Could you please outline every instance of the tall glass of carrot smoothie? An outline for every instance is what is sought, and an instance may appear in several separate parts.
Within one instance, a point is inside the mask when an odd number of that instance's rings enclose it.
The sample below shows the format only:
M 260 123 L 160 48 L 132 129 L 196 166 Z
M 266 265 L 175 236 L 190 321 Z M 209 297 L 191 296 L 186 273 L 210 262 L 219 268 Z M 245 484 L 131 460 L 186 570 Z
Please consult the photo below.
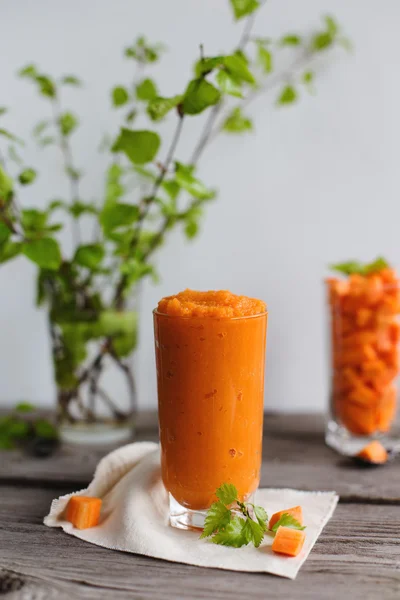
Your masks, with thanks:
M 234 483 L 242 500 L 250 498 L 259 485 L 261 463 L 265 356 L 267 320 L 266 304 L 262 301 L 224 291 L 202 292 L 187 290 L 174 296 L 163 298 L 154 312 L 154 322 L 157 372 L 162 479 L 170 497 L 170 521 L 173 526 L 183 528 L 201 527 L 204 521 L 205 512 L 215 500 L 215 491 L 222 483 Z

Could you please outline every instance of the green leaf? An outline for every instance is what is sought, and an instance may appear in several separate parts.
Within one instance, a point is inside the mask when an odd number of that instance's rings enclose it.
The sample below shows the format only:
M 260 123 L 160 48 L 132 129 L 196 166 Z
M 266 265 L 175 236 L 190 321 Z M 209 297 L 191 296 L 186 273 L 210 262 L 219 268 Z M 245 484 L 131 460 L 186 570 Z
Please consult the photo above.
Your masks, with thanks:
M 153 121 L 158 121 L 162 119 L 168 112 L 176 107 L 181 103 L 183 96 L 182 95 L 178 95 L 169 98 L 157 97 L 150 101 L 147 107 L 147 112 L 150 117 Z
M 273 69 L 273 59 L 271 51 L 259 44 L 257 54 L 258 61 L 260 65 L 263 69 L 265 73 L 271 73 Z
M 338 272 L 344 275 L 360 274 L 364 276 L 370 274 L 377 272 L 390 267 L 389 263 L 383 257 L 379 257 L 372 262 L 364 264 L 360 262 L 356 261 L 351 261 L 330 265 L 330 269 Z
M 9 176 L 0 164 L 0 201 L 7 201 L 12 194 L 13 188 L 13 184 L 12 180 Z
M 97 243 L 98 244 L 92 244 L 82 245 L 77 248 L 73 261 L 82 266 L 92 270 L 95 270 L 103 260 L 105 254 L 105 250 L 102 245 Z
M 98 210 L 94 203 L 85 203 L 81 201 L 77 200 L 70 205 L 66 205 L 68 212 L 76 219 L 80 218 L 84 214 L 88 214 L 97 215 L 99 211 Z
M 47 220 L 48 216 L 46 212 L 35 209 L 23 209 L 21 215 L 21 223 L 24 230 L 28 232 L 37 231 L 41 231 L 46 228 Z
M 7 432 L 0 431 L 0 450 L 10 450 L 15 448 L 15 444 L 11 437 Z
M 179 186 L 187 191 L 196 198 L 201 199 L 210 199 L 214 197 L 214 192 L 210 190 L 199 180 L 193 176 L 193 168 L 178 162 L 175 162 L 175 177 L 176 181 Z
M 265 532 L 265 528 L 259 523 L 255 521 L 248 517 L 247 517 L 245 525 L 243 527 L 243 533 L 246 538 L 247 543 L 253 543 L 256 548 L 259 547 L 264 537 Z
M 158 91 L 157 93 L 157 88 L 155 83 L 151 78 L 146 78 L 141 81 L 136 87 L 136 98 L 141 101 L 150 101 L 157 97 Z
M 279 96 L 278 95 L 277 103 L 280 105 L 286 105 L 294 103 L 297 99 L 298 95 L 296 89 L 291 85 L 286 85 L 282 90 Z
M 20 167 L 23 166 L 24 161 L 23 160 L 16 150 L 14 146 L 10 145 L 8 148 L 8 154 L 11 161 L 12 161 Z
M 9 110 L 6 107 L 2 106 L 0 106 L 0 116 L 1 116 L 7 112 Z
M 231 513 L 229 509 L 221 502 L 214 502 L 208 510 L 204 523 L 204 528 L 202 533 L 200 537 L 202 539 L 210 536 L 216 531 L 226 527 L 229 523 L 231 518 Z
M 80 79 L 73 75 L 67 75 L 63 77 L 62 76 L 61 82 L 62 84 L 76 86 L 78 87 L 82 85 L 82 81 Z
M 11 231 L 10 230 L 6 224 L 0 220 L 0 245 L 4 242 L 8 240 L 11 235 Z
M 19 174 L 18 178 L 19 182 L 23 185 L 28 185 L 34 182 L 36 178 L 37 174 L 37 172 L 32 168 L 26 168 Z
M 237 488 L 233 484 L 223 483 L 216 491 L 216 496 L 223 504 L 227 505 L 231 504 L 237 500 L 238 496 Z
M 312 39 L 311 44 L 311 49 L 316 52 L 319 52 L 325 50 L 331 46 L 332 46 L 334 39 L 333 35 L 328 31 L 327 32 L 323 32 L 315 34 Z
M 335 18 L 330 15 L 326 15 L 324 18 L 327 28 L 327 30 L 333 37 L 338 33 L 339 29 L 338 25 L 335 19 Z
M 126 116 L 125 119 L 127 123 L 131 123 L 134 121 L 138 114 L 138 111 L 135 109 L 133 109 L 129 111 Z
M 307 526 L 302 526 L 298 520 L 288 513 L 284 513 L 280 519 L 273 525 L 272 530 L 274 532 L 276 532 L 280 526 L 288 527 L 294 529 L 300 530 L 304 530 Z
M 122 128 L 120 133 L 112 148 L 112 152 L 123 151 L 133 164 L 144 164 L 153 160 L 157 154 L 160 144 L 160 138 L 158 134 L 152 131 L 143 130 L 137 131 Z
M 221 97 L 220 91 L 202 77 L 191 81 L 188 86 L 183 97 L 182 108 L 184 114 L 192 115 L 199 114 L 209 107 L 218 103 Z
M 4 263 L 14 258 L 20 254 L 22 248 L 22 244 L 14 242 L 8 240 L 0 244 L 0 263 Z
M 24 144 L 23 140 L 22 140 L 7 130 L 0 128 L 0 136 L 4 137 L 20 145 L 24 145 Z
M 47 97 L 52 98 L 56 98 L 56 88 L 54 83 L 48 76 L 42 75 L 36 75 L 35 79 L 39 86 L 39 90 L 41 94 Z
M 34 422 L 34 426 L 35 434 L 39 437 L 50 439 L 54 439 L 58 438 L 58 434 L 57 430 L 54 425 L 47 420 L 43 419 L 39 419 Z
M 165 180 L 161 183 L 163 188 L 171 199 L 174 200 L 176 199 L 181 189 L 179 184 L 174 180 Z
M 188 239 L 193 239 L 197 234 L 199 230 L 199 226 L 197 222 L 193 220 L 188 220 L 186 224 L 185 225 L 184 230 L 185 234 Z
M 223 54 L 219 56 L 211 57 L 205 57 L 199 60 L 195 63 L 194 70 L 197 79 L 204 75 L 211 73 L 215 69 L 223 65 L 224 58 Z
M 235 77 L 240 81 L 246 82 L 252 84 L 256 83 L 254 77 L 248 67 L 246 62 L 241 54 L 236 53 L 236 54 L 229 56 L 224 56 L 224 65 L 228 72 Z
M 263 507 L 254 505 L 253 506 L 254 513 L 258 522 L 263 528 L 265 531 L 268 527 L 267 525 L 268 517 L 267 513 Z
M 56 141 L 54 137 L 50 136 L 46 136 L 39 140 L 38 139 L 38 144 L 42 147 L 44 147 L 55 143 Z
M 364 269 L 364 273 L 367 275 L 369 274 L 378 272 L 382 270 L 390 267 L 389 263 L 382 257 L 378 257 L 376 260 L 370 263 L 365 265 Z
M 21 402 L 16 405 L 15 410 L 18 412 L 24 413 L 31 412 L 35 410 L 35 406 L 30 403 L 26 402 Z
M 24 242 L 22 251 L 25 256 L 42 268 L 45 268 L 51 270 L 56 270 L 59 268 L 62 261 L 60 249 L 58 243 L 53 238 L 45 237 L 43 238 Z
M 238 548 L 248 544 L 247 529 L 246 520 L 240 517 L 234 516 L 225 528 L 214 535 L 211 539 L 212 543 L 227 546 Z
M 40 120 L 35 126 L 32 132 L 34 137 L 37 137 L 41 135 L 50 124 L 50 121 L 46 120 Z
M 74 180 L 78 180 L 82 177 L 83 173 L 83 172 L 73 167 L 69 166 L 68 165 L 65 169 L 66 174 Z
M 33 64 L 28 64 L 28 65 L 24 67 L 19 70 L 18 74 L 20 77 L 35 78 L 36 78 L 37 74 L 37 70 L 35 65 Z
M 232 133 L 238 133 L 252 130 L 253 126 L 252 121 L 242 113 L 241 109 L 238 107 L 234 109 L 226 119 L 223 125 L 223 130 Z
M 128 102 L 129 98 L 129 94 L 126 88 L 122 86 L 117 86 L 113 88 L 112 93 L 112 100 L 113 106 L 117 107 L 125 105 Z
M 300 45 L 302 40 L 300 36 L 296 34 L 287 34 L 280 39 L 280 45 L 285 46 L 296 46 Z
M 219 86 L 220 90 L 224 93 L 237 97 L 242 97 L 241 83 L 235 76 L 224 70 L 220 70 L 216 76 L 216 80 Z
M 136 206 L 124 203 L 117 203 L 105 207 L 100 215 L 100 221 L 105 232 L 109 232 L 119 227 L 131 225 L 133 223 L 138 219 L 139 213 L 138 207 Z
M 28 436 L 30 432 L 30 425 L 26 422 L 19 419 L 12 419 L 8 426 L 7 431 L 10 437 L 16 439 L 22 439 Z
M 314 79 L 314 72 L 312 71 L 305 71 L 302 76 L 302 80 L 304 84 L 308 85 L 312 83 Z
M 235 19 L 238 20 L 252 13 L 259 8 L 260 4 L 257 0 L 230 0 L 230 3 L 233 10 Z
M 336 271 L 344 275 L 359 274 L 363 274 L 364 270 L 364 266 L 362 263 L 355 261 L 346 261 L 348 262 L 339 263 L 330 265 L 330 270 Z
M 78 126 L 78 120 L 76 116 L 69 112 L 66 112 L 59 116 L 58 122 L 61 132 L 63 136 L 69 136 Z

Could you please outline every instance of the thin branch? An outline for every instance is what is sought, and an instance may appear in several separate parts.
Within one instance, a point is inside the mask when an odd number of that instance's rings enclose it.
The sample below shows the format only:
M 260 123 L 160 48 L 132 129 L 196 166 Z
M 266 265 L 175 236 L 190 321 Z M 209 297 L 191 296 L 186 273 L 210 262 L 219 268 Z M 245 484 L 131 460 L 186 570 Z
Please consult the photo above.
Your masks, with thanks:
M 63 135 L 61 130 L 60 119 L 62 113 L 60 104 L 57 96 L 52 103 L 55 123 L 59 137 L 59 142 L 64 161 L 65 170 L 69 181 L 70 189 L 71 203 L 80 198 L 78 178 L 71 173 L 75 171 L 72 154 L 72 151 L 67 136 Z M 80 232 L 79 221 L 72 216 L 72 224 L 74 240 L 74 245 L 79 246 L 81 237 Z
M 149 197 L 144 199 L 136 226 L 133 237 L 129 246 L 129 252 L 131 253 L 139 241 L 143 224 L 156 197 L 159 189 L 167 173 L 174 156 L 180 137 L 182 131 L 184 116 L 180 111 L 178 106 L 178 114 L 179 116 L 177 125 L 171 144 L 161 171 L 154 183 L 152 191 Z M 121 278 L 117 286 L 113 302 L 118 309 L 120 307 L 122 296 L 127 280 L 127 276 L 124 274 Z
M 223 99 L 221 100 L 211 109 L 202 132 L 192 154 L 190 161 L 190 165 L 196 165 L 198 162 L 204 150 L 207 145 L 217 118 L 221 111 L 224 105 Z M 257 11 L 254 11 L 247 19 L 240 39 L 236 51 L 240 51 L 244 49 L 250 39 L 251 32 L 255 22 Z
M 296 71 L 307 66 L 313 60 L 313 55 L 308 52 L 306 52 L 299 57 L 291 64 L 289 68 L 280 73 L 276 73 L 268 77 L 263 85 L 253 91 L 241 102 L 236 106 L 239 108 L 245 108 L 261 95 L 270 91 L 284 81 L 290 79 Z M 223 129 L 226 117 L 224 117 L 212 130 L 206 142 L 206 145 L 210 144 L 220 134 Z

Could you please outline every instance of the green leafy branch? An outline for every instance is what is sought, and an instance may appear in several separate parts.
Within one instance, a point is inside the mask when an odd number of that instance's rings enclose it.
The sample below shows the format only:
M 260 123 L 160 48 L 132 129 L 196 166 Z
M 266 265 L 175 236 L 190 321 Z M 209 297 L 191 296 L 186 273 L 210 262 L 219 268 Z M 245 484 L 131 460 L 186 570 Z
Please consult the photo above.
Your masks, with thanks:
M 167 232 L 180 225 L 189 240 L 197 235 L 205 206 L 216 196 L 215 190 L 199 178 L 197 164 L 205 148 L 221 132 L 240 134 L 253 130 L 253 121 L 243 110 L 256 96 L 279 84 L 283 85 L 278 97 L 278 105 L 293 104 L 299 95 L 299 86 L 309 89 L 314 85 L 314 75 L 306 61 L 342 43 L 344 39 L 336 22 L 330 16 L 325 19 L 324 26 L 305 41 L 298 34 L 287 33 L 274 43 L 267 38 L 252 37 L 252 29 L 262 3 L 255 0 L 230 0 L 234 18 L 244 22 L 239 42 L 233 51 L 216 56 L 206 56 L 203 47 L 187 85 L 170 97 L 162 95 L 158 85 L 145 71 L 159 60 L 165 49 L 141 36 L 123 53 L 135 66 L 132 82 L 115 85 L 111 92 L 112 106 L 121 114 L 121 127 L 116 135 L 108 135 L 103 146 L 109 154 L 103 197 L 96 203 L 81 197 L 80 181 L 83 175 L 75 166 L 71 137 L 79 128 L 79 118 L 61 105 L 63 86 L 81 87 L 80 79 L 70 74 L 57 79 L 46 74 L 30 63 L 18 74 L 33 84 L 43 98 L 51 103 L 51 117 L 37 123 L 32 132 L 39 147 L 58 147 L 63 158 L 64 169 L 69 181 L 69 199 L 54 198 L 43 211 L 33 207 L 19 207 L 18 190 L 34 183 L 37 177 L 35 169 L 24 164 L 16 148 L 22 141 L 5 127 L 0 127 L 0 140 L 10 145 L 8 156 L 0 150 L 0 264 L 22 255 L 38 266 L 37 289 L 37 305 L 47 304 L 50 316 L 56 379 L 66 407 L 72 400 L 80 407 L 79 386 L 85 381 L 94 386 L 105 355 L 119 359 L 121 370 L 125 367 L 124 360 L 136 343 L 135 323 L 132 315 L 121 321 L 121 313 L 126 310 L 129 294 L 144 277 L 158 277 L 152 262 L 155 251 L 164 243 Z M 205 114 L 204 126 L 188 161 L 180 159 L 178 143 L 186 120 Z M 175 129 L 164 159 L 160 159 L 161 137 L 157 125 L 171 115 L 176 119 Z M 63 229 L 65 215 L 72 219 L 75 244 L 72 253 L 62 249 L 58 233 Z M 274 73 L 275 53 L 286 50 L 297 53 L 292 67 L 282 73 Z M 99 345 L 91 370 L 81 368 L 88 356 L 88 344 L 93 341 Z M 94 235 L 88 239 L 80 239 L 83 230 L 80 226 L 81 219 L 92 219 Z M 149 122 L 149 128 L 132 128 L 138 115 Z M 7 118 L 5 108 L 0 108 L 0 119 Z
M 264 508 L 250 503 L 241 502 L 238 497 L 237 488 L 232 484 L 224 483 L 215 491 L 218 501 L 213 503 L 207 512 L 201 539 L 210 538 L 211 543 L 238 548 L 252 543 L 257 549 L 266 534 L 274 535 L 281 526 L 302 530 L 306 529 L 293 516 L 285 512 L 270 530 L 268 526 L 268 515 Z

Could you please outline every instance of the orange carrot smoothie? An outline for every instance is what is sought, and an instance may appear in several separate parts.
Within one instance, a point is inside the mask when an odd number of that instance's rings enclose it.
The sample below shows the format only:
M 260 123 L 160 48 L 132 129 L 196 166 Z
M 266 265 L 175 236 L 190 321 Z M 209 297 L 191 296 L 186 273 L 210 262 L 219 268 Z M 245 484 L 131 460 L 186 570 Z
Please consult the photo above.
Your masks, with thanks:
M 232 294 L 228 291 L 202 292 L 187 290 L 176 295 L 162 299 L 154 313 L 162 476 L 165 487 L 181 506 L 194 510 L 206 510 L 215 499 L 215 490 L 223 483 L 234 483 L 241 499 L 248 497 L 259 487 L 262 440 L 265 350 L 267 321 L 266 305 L 262 301 Z

